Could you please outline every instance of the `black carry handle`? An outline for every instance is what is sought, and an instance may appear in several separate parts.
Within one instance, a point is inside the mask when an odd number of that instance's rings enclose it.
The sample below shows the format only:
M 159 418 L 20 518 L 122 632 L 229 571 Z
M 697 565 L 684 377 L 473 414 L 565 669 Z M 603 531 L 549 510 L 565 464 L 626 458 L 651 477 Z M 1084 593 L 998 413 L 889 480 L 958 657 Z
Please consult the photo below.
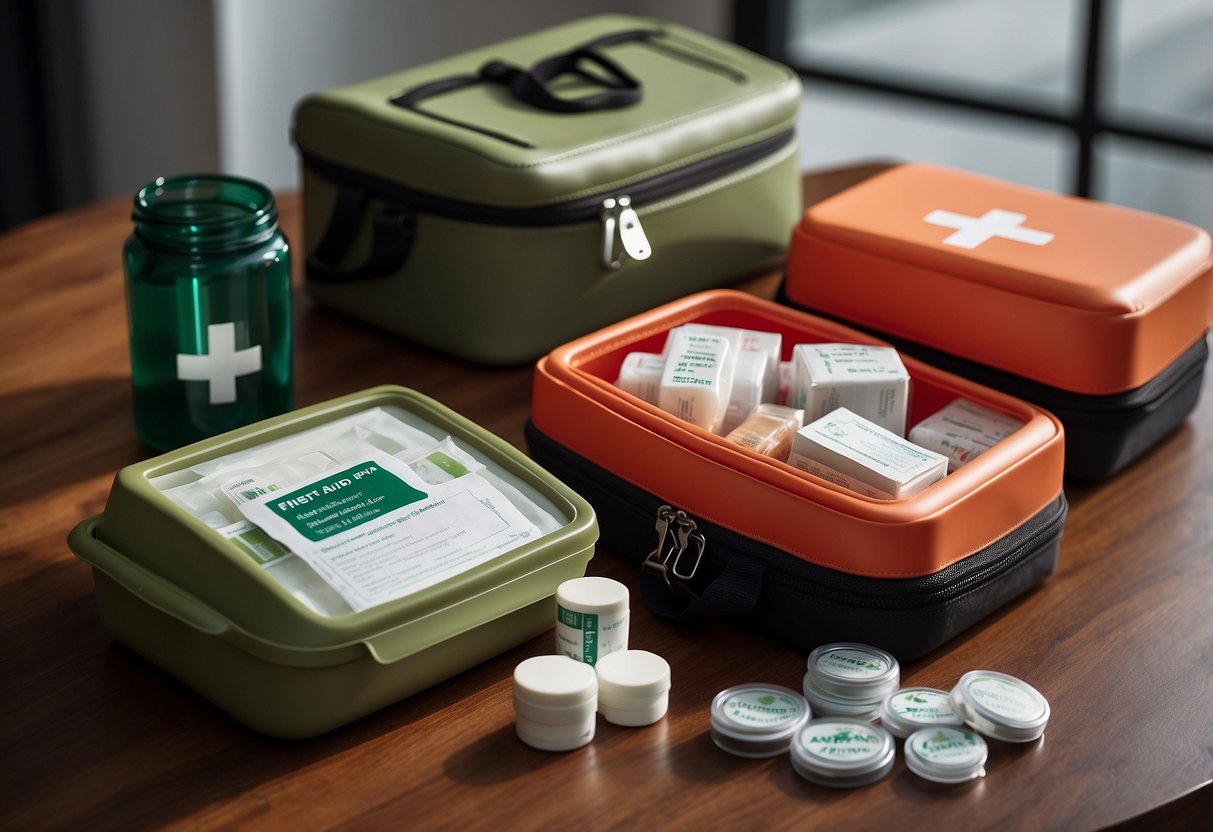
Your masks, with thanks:
M 641 82 L 597 49 L 623 42 L 646 40 L 659 34 L 658 30 L 636 29 L 599 37 L 570 51 L 541 60 L 526 71 L 501 61 L 489 61 L 476 75 L 451 77 L 437 80 L 392 97 L 393 104 L 420 112 L 414 105 L 427 98 L 483 82 L 503 84 L 518 99 L 537 108 L 559 113 L 578 113 L 614 109 L 634 104 L 642 98 Z M 372 220 L 372 246 L 366 261 L 351 269 L 337 267 L 359 230 L 369 195 L 363 186 L 342 185 L 324 236 L 307 260 L 307 277 L 313 281 L 330 283 L 381 278 L 398 272 L 408 258 L 416 235 L 416 212 L 406 204 L 386 203 Z M 565 98 L 554 94 L 549 85 L 554 79 L 571 73 L 607 89 L 578 98 Z M 423 113 L 428 117 L 473 130 L 517 146 L 534 147 L 529 143 L 482 126 L 468 124 L 433 113 Z
M 655 30 L 637 29 L 603 36 L 566 52 L 539 61 L 526 70 L 499 60 L 493 60 L 484 65 L 476 75 L 456 76 L 432 82 L 392 97 L 391 104 L 411 109 L 421 100 L 485 81 L 505 85 L 517 99 L 537 108 L 558 113 L 582 113 L 626 107 L 640 101 L 643 95 L 641 82 L 609 58 L 597 51 L 602 47 L 631 41 L 646 40 L 659 33 Z M 549 85 L 554 79 L 567 74 L 573 74 L 608 89 L 578 98 L 564 98 L 553 93 Z M 585 64 L 594 65 L 598 71 L 587 71 Z
M 307 259 L 307 277 L 318 282 L 338 282 L 379 278 L 395 273 L 409 256 L 416 234 L 416 215 L 408 205 L 385 203 L 372 220 L 372 239 L 371 250 L 366 260 L 356 268 L 340 269 L 337 264 L 347 251 L 359 229 L 368 198 L 367 190 L 362 186 L 343 185 L 339 189 L 329 225 L 322 239 Z
M 753 612 L 762 591 L 767 564 L 766 560 L 735 554 L 728 559 L 722 572 L 706 584 L 701 591 L 697 591 L 687 582 L 675 578 L 667 582 L 662 575 L 649 571 L 642 571 L 640 588 L 647 607 L 660 618 L 676 621 L 687 621 L 712 617 L 741 617 Z

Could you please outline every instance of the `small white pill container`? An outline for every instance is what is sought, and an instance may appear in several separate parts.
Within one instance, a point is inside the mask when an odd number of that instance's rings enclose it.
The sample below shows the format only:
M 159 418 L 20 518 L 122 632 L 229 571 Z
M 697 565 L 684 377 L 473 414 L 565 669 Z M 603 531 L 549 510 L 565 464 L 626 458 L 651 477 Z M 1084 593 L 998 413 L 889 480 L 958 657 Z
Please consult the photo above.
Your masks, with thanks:
M 513 692 L 516 733 L 520 740 L 537 749 L 549 751 L 563 751 L 575 749 L 589 743 L 595 735 L 597 704 L 597 675 L 592 667 L 564 656 L 546 655 L 526 659 L 515 667 Z
M 832 717 L 810 720 L 796 735 L 790 747 L 792 767 L 800 776 L 817 784 L 834 788 L 852 788 L 868 785 L 885 777 L 892 769 L 895 759 L 895 744 L 892 735 L 882 727 L 860 720 Z
M 624 584 L 609 578 L 590 576 L 563 581 L 558 587 L 555 594 L 557 607 L 555 628 L 556 652 L 593 666 L 601 658 L 614 652 L 627 649 L 629 625 L 629 592 Z
M 824 645 L 815 649 L 808 658 L 808 669 L 803 682 L 804 693 L 818 715 L 846 716 L 871 721 L 879 717 L 882 699 L 897 689 L 900 682 L 900 669 L 897 661 L 890 653 L 875 647 L 856 643 L 843 642 Z
M 668 709 L 671 674 L 669 664 L 660 656 L 644 650 L 621 650 L 602 657 L 595 666 L 598 679 L 598 710 L 608 722 L 619 726 L 636 727 L 650 725 L 663 717 Z
M 880 706 L 881 724 L 897 737 L 904 739 L 920 729 L 938 727 L 960 727 L 965 721 L 954 711 L 949 692 L 927 687 L 912 687 L 901 689 L 885 697 Z
M 711 706 L 711 736 L 714 743 L 721 749 L 738 756 L 754 758 L 772 757 L 786 752 L 795 734 L 811 717 L 810 707 L 801 695 L 786 687 L 770 684 L 746 684 L 729 688 L 717 694 Z
M 1008 742 L 1032 742 L 1043 734 L 1050 715 L 1050 707 L 1044 696 L 1028 683 L 1015 677 L 994 671 L 977 670 L 965 673 L 951 692 L 951 700 L 954 708 L 966 724 L 987 737 Z
M 944 784 L 956 784 L 970 781 L 985 774 L 984 766 L 988 755 L 988 746 L 982 737 L 968 730 L 948 727 L 932 727 L 918 730 L 905 739 L 904 754 L 907 768 L 925 779 Z

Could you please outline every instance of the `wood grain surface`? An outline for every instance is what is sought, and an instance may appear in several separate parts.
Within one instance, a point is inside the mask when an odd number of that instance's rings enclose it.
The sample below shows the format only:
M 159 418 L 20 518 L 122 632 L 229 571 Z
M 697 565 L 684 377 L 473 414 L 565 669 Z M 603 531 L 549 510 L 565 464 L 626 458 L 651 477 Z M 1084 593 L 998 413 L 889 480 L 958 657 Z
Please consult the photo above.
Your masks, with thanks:
M 0 235 L 0 723 L 0 829 L 250 828 L 743 829 L 976 829 L 1213 828 L 1213 397 L 1207 391 L 1190 421 L 1129 471 L 1100 486 L 1073 490 L 1058 572 L 1039 588 L 903 671 L 904 683 L 950 688 L 967 669 L 996 669 L 1027 679 L 1051 701 L 1052 718 L 1042 741 L 1020 746 L 992 742 L 986 778 L 958 787 L 932 786 L 897 764 L 889 778 L 864 789 L 834 792 L 796 776 L 786 758 L 742 760 L 713 747 L 707 710 L 715 692 L 735 684 L 762 680 L 799 688 L 806 656 L 722 623 L 687 630 L 656 620 L 635 600 L 631 644 L 666 656 L 674 672 L 669 716 L 653 726 L 626 730 L 600 721 L 594 742 L 571 753 L 544 753 L 524 746 L 513 736 L 510 674 L 517 661 L 552 649 L 549 633 L 342 729 L 307 741 L 278 741 L 255 734 L 105 635 L 96 616 L 90 570 L 70 554 L 64 540 L 74 523 L 102 510 L 115 470 L 150 455 L 133 436 L 120 249 L 131 228 L 126 200 L 68 211 Z M 444 357 L 317 306 L 298 292 L 295 306 L 297 401 L 301 406 L 381 383 L 399 383 L 434 397 L 522 448 L 532 368 L 485 369 Z M 877 166 L 806 176 L 806 199 L 810 202 L 869 175 Z M 588 570 L 637 586 L 634 564 L 600 550 Z M 283 226 L 300 245 L 299 199 L 279 196 Z M 743 286 L 769 298 L 779 278 L 767 274 Z

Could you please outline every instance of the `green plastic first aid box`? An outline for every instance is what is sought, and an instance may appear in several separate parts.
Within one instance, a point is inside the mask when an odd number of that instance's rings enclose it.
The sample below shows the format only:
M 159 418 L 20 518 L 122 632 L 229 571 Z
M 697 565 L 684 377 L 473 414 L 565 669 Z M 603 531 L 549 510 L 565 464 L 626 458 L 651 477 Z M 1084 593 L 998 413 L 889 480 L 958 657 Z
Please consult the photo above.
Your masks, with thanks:
M 536 358 L 560 343 L 676 297 L 746 277 L 781 260 L 802 202 L 795 131 L 801 94 L 799 80 L 788 68 L 726 41 L 653 18 L 611 14 L 576 20 L 373 80 L 309 95 L 294 110 L 293 138 L 301 156 L 307 290 L 316 300 L 436 349 L 486 364 L 515 364 Z
M 327 731 L 430 686 L 542 633 L 554 624 L 554 590 L 562 581 L 583 575 L 598 536 L 596 517 L 588 503 L 512 446 L 431 399 L 405 388 L 388 386 L 367 390 L 260 422 L 124 468 L 117 475 L 103 513 L 79 523 L 68 538 L 72 551 L 93 569 L 97 608 L 103 625 L 115 639 L 155 663 L 248 726 L 276 737 L 306 737 Z M 401 461 L 443 487 L 480 494 L 472 509 L 518 519 L 530 536 L 426 587 L 364 608 L 348 604 L 301 559 L 243 520 L 232 506 L 266 493 L 281 506 L 298 504 L 301 491 L 289 485 L 277 490 L 273 481 L 307 481 L 305 470 L 328 470 L 334 487 L 352 480 L 343 462 L 364 458 Z M 331 512 L 354 523 L 371 515 L 365 507 L 383 497 L 376 494 Z M 373 534 L 388 524 L 378 518 L 361 526 Z

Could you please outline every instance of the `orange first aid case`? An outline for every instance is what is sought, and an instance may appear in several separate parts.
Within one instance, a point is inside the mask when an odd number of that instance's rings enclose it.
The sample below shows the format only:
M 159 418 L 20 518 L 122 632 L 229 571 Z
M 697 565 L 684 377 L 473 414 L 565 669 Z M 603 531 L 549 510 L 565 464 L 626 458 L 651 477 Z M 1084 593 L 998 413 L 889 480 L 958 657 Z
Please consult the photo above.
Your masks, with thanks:
M 559 347 L 537 363 L 527 438 L 531 455 L 594 504 L 606 548 L 641 563 L 641 591 L 656 613 L 674 619 L 732 615 L 805 650 L 831 640 L 875 643 L 905 660 L 926 653 L 1045 578 L 1054 569 L 1067 506 L 1062 492 L 1063 428 L 1053 416 L 1033 405 L 904 356 L 910 376 L 909 426 L 961 397 L 1015 418 L 1024 426 L 961 468 L 909 499 L 890 501 L 867 497 L 742 447 L 669 414 L 613 385 L 625 356 L 634 351 L 660 353 L 670 328 L 694 322 L 781 333 L 784 361 L 798 342 L 884 343 L 854 329 L 739 292 L 720 290 L 691 295 Z
M 1213 305 L 1213 261 L 1208 233 L 1182 222 L 1116 206 L 1036 190 L 964 172 L 929 165 L 909 164 L 892 168 L 810 208 L 793 234 L 781 301 L 858 326 L 927 361 L 1042 406 L 1058 416 L 1066 428 L 1067 477 L 1092 481 L 1118 472 L 1183 422 L 1198 400 L 1207 356 L 1206 334 Z

